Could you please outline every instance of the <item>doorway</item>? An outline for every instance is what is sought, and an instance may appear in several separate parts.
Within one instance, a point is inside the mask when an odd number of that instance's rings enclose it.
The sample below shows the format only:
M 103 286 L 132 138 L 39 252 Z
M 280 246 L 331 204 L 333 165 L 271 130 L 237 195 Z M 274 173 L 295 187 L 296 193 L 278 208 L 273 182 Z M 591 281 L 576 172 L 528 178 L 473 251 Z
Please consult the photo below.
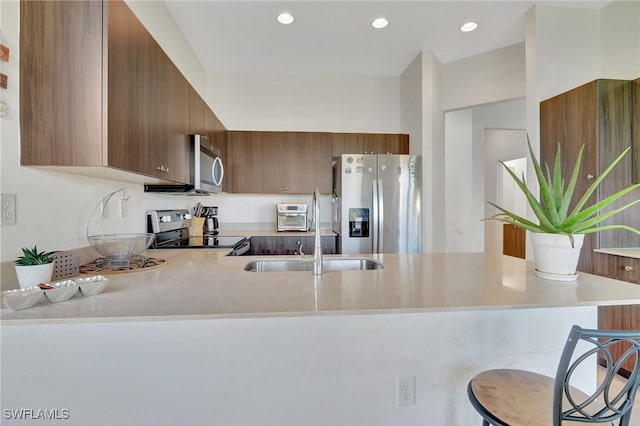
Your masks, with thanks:
M 499 170 L 497 175 L 500 176 L 499 183 L 500 205 L 506 209 L 520 216 L 526 217 L 527 200 L 524 194 L 502 164 L 498 163 Z M 502 238 L 503 254 L 524 259 L 526 256 L 526 230 L 509 224 L 504 223 L 502 227 Z M 517 176 L 526 176 L 526 157 L 518 158 L 504 161 L 504 165 L 510 169 Z

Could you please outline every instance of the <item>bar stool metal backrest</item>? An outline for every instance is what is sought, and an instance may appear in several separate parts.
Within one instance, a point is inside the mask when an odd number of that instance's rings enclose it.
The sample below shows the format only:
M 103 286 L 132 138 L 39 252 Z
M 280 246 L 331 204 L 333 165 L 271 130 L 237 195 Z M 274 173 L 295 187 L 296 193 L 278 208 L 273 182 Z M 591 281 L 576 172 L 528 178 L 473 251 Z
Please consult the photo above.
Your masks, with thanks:
M 611 424 L 615 422 L 623 426 L 628 426 L 632 415 L 631 411 L 640 382 L 640 330 L 602 330 L 586 329 L 573 325 L 561 355 L 555 378 L 528 371 L 506 369 L 490 370 L 479 373 L 470 381 L 467 389 L 470 402 L 483 418 L 483 425 L 515 425 L 519 424 L 549 426 L 592 424 Z M 571 383 L 592 374 L 597 359 L 604 360 L 606 365 L 604 374 L 599 374 L 595 390 L 588 394 Z M 623 367 L 629 374 L 627 380 L 614 380 Z
M 554 422 L 558 419 L 558 424 L 565 420 L 572 421 L 600 423 L 612 422 L 621 419 L 621 424 L 628 424 L 631 414 L 631 410 L 640 380 L 640 330 L 624 331 L 582 329 L 578 326 L 573 326 L 566 343 L 558 367 L 554 388 L 553 406 Z M 598 382 L 596 390 L 586 399 L 574 395 L 574 389 L 571 385 L 572 375 L 577 372 L 582 364 L 588 360 L 598 356 L 605 360 L 606 370 L 602 379 Z M 627 361 L 632 365 L 629 377 L 625 384 L 620 389 L 616 389 L 613 380 Z M 576 348 L 581 341 L 587 343 L 590 347 L 575 358 Z M 615 347 L 619 348 L 615 353 L 622 353 L 614 363 L 611 350 Z M 563 399 L 569 403 L 567 408 L 562 407 Z

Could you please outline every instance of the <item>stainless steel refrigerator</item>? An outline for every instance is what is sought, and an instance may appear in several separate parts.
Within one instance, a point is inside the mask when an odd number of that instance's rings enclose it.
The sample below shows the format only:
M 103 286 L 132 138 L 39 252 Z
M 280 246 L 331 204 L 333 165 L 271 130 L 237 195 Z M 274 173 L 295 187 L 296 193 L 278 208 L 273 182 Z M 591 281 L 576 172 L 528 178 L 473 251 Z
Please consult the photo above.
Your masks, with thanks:
M 335 222 L 339 236 L 339 248 L 342 253 L 421 253 L 421 156 L 409 155 L 385 155 L 343 154 L 334 166 L 334 185 L 338 202 Z

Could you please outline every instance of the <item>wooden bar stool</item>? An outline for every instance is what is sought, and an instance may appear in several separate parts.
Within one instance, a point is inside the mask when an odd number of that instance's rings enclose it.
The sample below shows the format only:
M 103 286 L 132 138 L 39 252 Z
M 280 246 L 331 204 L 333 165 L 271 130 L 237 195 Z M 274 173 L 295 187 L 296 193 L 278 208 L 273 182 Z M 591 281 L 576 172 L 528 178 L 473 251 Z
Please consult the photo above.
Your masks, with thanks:
M 640 382 L 640 330 L 615 331 L 611 330 L 588 330 L 574 325 L 564 347 L 555 378 L 528 371 L 509 369 L 488 370 L 478 374 L 468 383 L 467 392 L 473 406 L 483 418 L 483 426 L 492 425 L 561 426 L 593 423 L 613 425 L 616 420 L 620 426 L 628 426 L 631 418 L 633 402 Z M 593 368 L 594 358 L 598 356 L 606 361 L 606 372 L 598 381 L 595 391 L 591 395 L 572 386 L 572 378 L 579 377 L 581 368 Z M 622 364 L 631 365 L 630 374 L 625 383 L 618 387 L 612 382 L 621 368 Z M 623 346 L 620 357 L 614 364 L 611 352 L 611 348 Z

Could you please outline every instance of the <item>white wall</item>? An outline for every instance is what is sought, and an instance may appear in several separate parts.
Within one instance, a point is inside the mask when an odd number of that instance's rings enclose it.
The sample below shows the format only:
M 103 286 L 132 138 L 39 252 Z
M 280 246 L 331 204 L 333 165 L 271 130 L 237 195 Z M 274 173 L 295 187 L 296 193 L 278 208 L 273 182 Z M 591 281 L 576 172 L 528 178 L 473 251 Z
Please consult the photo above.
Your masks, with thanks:
M 2 409 L 39 408 L 69 410 L 69 420 L 55 422 L 66 425 L 368 425 L 476 425 L 482 421 L 469 402 L 466 392 L 467 381 L 482 370 L 494 368 L 523 368 L 553 376 L 565 339 L 573 323 L 595 328 L 597 321 L 597 306 L 562 308 L 408 313 L 372 315 L 324 315 L 308 317 L 251 318 L 56 324 L 2 325 Z M 398 376 L 415 376 L 416 405 L 398 407 Z M 579 377 L 579 388 L 594 389 L 596 368 Z M 3 425 L 45 424 L 42 420 L 23 421 L 3 418 Z M 46 361 L 50 354 L 55 361 L 55 368 Z M 465 297 L 458 294 L 445 294 L 438 297 Z M 514 293 L 527 290 L 513 288 Z
M 524 157 L 528 155 L 526 140 L 526 132 L 523 130 L 507 130 L 487 129 L 485 132 L 484 144 L 485 148 L 484 176 L 484 192 L 486 200 L 498 203 L 501 198 L 499 191 L 499 178 L 498 173 L 500 170 L 498 160 L 506 161 Z M 485 244 L 484 251 L 502 253 L 502 223 L 495 221 L 484 221 L 485 233 Z M 488 204 L 485 204 L 484 217 L 489 217 L 498 212 L 495 208 Z
M 473 164 L 472 109 L 466 109 L 445 114 L 445 169 L 447 170 L 445 186 L 445 203 L 446 219 L 445 223 L 446 239 L 446 252 L 466 252 L 471 244 L 470 238 L 473 227 L 473 199 L 470 195 L 470 187 L 473 182 Z
M 400 78 L 396 76 L 355 76 L 209 72 L 206 74 L 207 100 L 226 127 L 231 130 L 273 130 L 400 133 Z
M 460 60 L 448 63 L 443 65 L 442 84 L 442 109 L 446 111 L 504 100 L 523 97 L 525 85 L 525 43 L 517 44 Z

